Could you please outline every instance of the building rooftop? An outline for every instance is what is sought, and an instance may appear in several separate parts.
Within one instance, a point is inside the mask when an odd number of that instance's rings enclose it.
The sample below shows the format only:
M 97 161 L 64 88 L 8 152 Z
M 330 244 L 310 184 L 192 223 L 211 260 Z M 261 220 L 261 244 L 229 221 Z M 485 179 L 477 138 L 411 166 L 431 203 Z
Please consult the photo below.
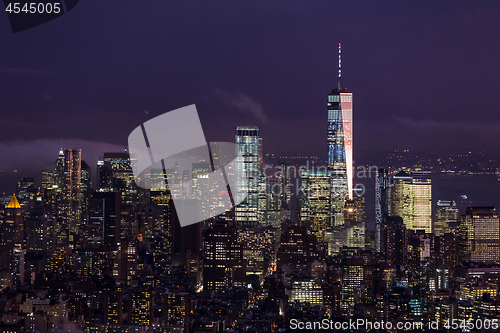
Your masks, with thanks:
M 21 207 L 15 195 L 15 193 L 12 198 L 6 207 L 7 208 L 21 208 Z

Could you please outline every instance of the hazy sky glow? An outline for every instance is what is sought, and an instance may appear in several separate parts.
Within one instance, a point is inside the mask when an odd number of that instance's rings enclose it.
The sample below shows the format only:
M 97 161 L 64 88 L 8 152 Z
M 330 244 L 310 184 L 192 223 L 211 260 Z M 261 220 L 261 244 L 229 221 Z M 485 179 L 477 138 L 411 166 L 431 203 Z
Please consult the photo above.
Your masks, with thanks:
M 459 146 L 465 149 L 500 149 L 498 112 L 500 108 L 500 39 L 499 2 L 437 1 L 360 1 L 345 3 L 329 1 L 257 1 L 247 2 L 209 1 L 176 2 L 136 1 L 117 1 L 82 2 L 71 12 L 47 24 L 15 34 L 11 32 L 5 15 L 0 15 L 0 95 L 2 167 L 24 159 L 15 154 L 26 154 L 23 150 L 4 150 L 15 141 L 26 147 L 38 140 L 101 142 L 125 148 L 129 132 L 143 122 L 162 113 L 191 104 L 196 103 L 208 141 L 232 141 L 236 125 L 255 125 L 261 128 L 265 152 L 284 154 L 302 153 L 326 156 L 326 95 L 336 84 L 338 42 L 343 44 L 343 83 L 354 95 L 354 148 L 358 163 L 377 163 L 379 154 L 393 149 L 444 150 Z M 46 151 L 52 161 L 58 153 Z

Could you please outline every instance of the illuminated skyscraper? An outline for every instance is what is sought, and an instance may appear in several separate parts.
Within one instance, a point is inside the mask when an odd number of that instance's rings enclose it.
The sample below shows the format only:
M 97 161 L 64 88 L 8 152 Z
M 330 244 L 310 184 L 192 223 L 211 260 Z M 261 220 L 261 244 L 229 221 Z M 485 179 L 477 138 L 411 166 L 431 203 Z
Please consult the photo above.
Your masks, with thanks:
M 80 225 L 82 216 L 81 207 L 81 149 L 61 149 L 58 156 L 54 173 L 55 179 L 55 193 L 56 211 L 54 212 L 58 218 L 57 235 L 57 240 L 58 244 L 66 244 L 73 241 L 71 235 L 76 234 Z
M 467 207 L 465 216 L 460 225 L 460 231 L 462 240 L 465 250 L 465 259 L 473 261 L 496 262 L 500 261 L 500 226 L 498 214 L 495 207 L 472 207 Z
M 434 222 L 433 231 L 436 236 L 440 236 L 445 234 L 451 232 L 450 224 L 455 226 L 458 221 L 459 212 L 455 201 L 438 200 L 436 208 Z
M 184 292 L 179 292 L 166 292 L 163 296 L 164 303 L 163 310 L 164 321 L 167 326 L 172 327 L 177 327 L 179 330 L 184 329 L 185 332 L 188 332 L 189 322 L 188 323 L 189 315 L 189 297 L 188 293 Z
M 246 280 L 246 264 L 243 258 L 242 244 L 238 240 L 237 229 L 233 227 L 216 226 L 206 231 L 204 243 L 203 278 L 203 286 L 204 290 L 212 290 L 219 291 L 225 289 L 230 289 L 234 287 L 244 287 Z
M 117 191 L 121 192 L 122 198 L 122 202 L 125 204 L 136 204 L 137 192 L 137 187 L 135 183 L 132 168 L 132 164 L 135 161 L 133 156 L 130 156 L 128 152 L 110 152 L 103 155 L 98 162 L 97 168 L 98 188 L 100 192 L 110 192 Z
M 307 278 L 302 278 L 300 279 L 294 279 L 292 283 L 291 290 L 291 295 L 289 301 L 290 304 L 297 302 L 305 303 L 306 302 L 316 305 L 323 305 L 323 291 L 320 285 L 317 284 L 313 279 Z
M 280 227 L 282 219 L 281 220 L 282 210 L 282 198 L 281 177 L 276 177 L 273 175 L 269 176 L 261 175 L 259 182 L 259 203 L 258 214 L 259 222 L 264 226 Z
M 13 197 L 5 208 L 4 213 L 4 220 L 1 226 L 2 238 L 2 244 L 11 250 L 17 244 L 23 244 L 24 240 L 24 219 L 22 213 L 22 209 L 15 195 Z
M 71 233 L 77 233 L 77 229 L 81 219 L 81 149 L 67 149 L 64 151 L 65 157 L 65 187 L 63 190 L 64 200 L 68 200 L 67 204 L 69 208 L 68 216 Z
M 61 148 L 58 154 L 58 156 L 55 162 L 55 166 L 53 174 L 54 187 L 55 208 L 54 215 L 59 218 L 62 214 L 62 206 L 63 196 L 62 192 L 64 187 L 64 167 L 65 161 L 64 154 L 64 150 Z
M 341 46 L 339 42 L 339 64 L 338 85 L 328 96 L 327 108 L 328 112 L 328 129 L 327 133 L 328 153 L 328 167 L 331 174 L 331 190 L 333 214 L 335 225 L 342 224 L 344 198 L 352 199 L 353 189 L 353 176 L 352 172 L 353 168 L 352 119 L 352 93 L 341 87 Z
M 428 171 L 413 171 L 409 173 L 402 171 L 393 176 L 391 191 L 391 199 L 390 212 L 391 216 L 398 216 L 402 217 L 406 228 L 412 230 L 423 230 L 427 233 L 432 233 L 432 218 L 431 185 L 431 173 Z
M 390 209 L 390 216 L 398 216 L 409 221 L 411 212 L 411 205 L 410 201 L 411 197 L 411 178 L 410 174 L 404 171 L 401 171 L 392 177 L 391 186 Z
M 329 186 L 330 182 L 330 176 L 326 170 L 309 171 L 305 170 L 301 174 L 301 185 L 302 189 L 301 208 L 301 225 L 307 226 L 310 232 L 315 235 L 319 242 L 323 241 L 323 234 L 331 225 L 331 216 L 330 212 L 331 206 Z
M 425 230 L 426 233 L 432 233 L 432 205 L 431 182 L 431 171 L 413 171 L 412 174 L 413 179 L 412 186 L 413 184 L 414 204 L 414 219 L 413 230 Z
M 154 302 L 153 293 L 148 290 L 138 290 L 130 294 L 131 298 L 132 311 L 131 322 L 136 325 L 145 326 L 152 324 L 153 314 L 153 308 Z
M 361 292 L 364 276 L 364 263 L 363 258 L 359 257 L 353 257 L 349 258 L 345 258 L 343 261 L 342 270 L 342 296 L 341 307 L 342 313 L 346 315 L 354 313 L 354 307 L 356 303 L 359 303 L 360 296 L 359 295 Z
M 108 293 L 106 297 L 104 312 L 104 319 L 106 324 L 121 324 L 123 321 L 123 295 L 119 292 L 113 291 Z
M 235 212 L 237 227 L 242 228 L 252 227 L 258 220 L 258 207 L 259 173 L 260 147 L 259 128 L 252 126 L 240 126 L 236 128 L 235 138 L 236 146 L 236 154 L 242 155 L 242 162 L 236 163 L 236 172 L 241 175 L 243 169 L 246 173 L 247 177 L 242 179 L 237 179 L 237 189 L 235 194 L 235 202 L 240 202 L 246 195 L 246 199 L 237 206 Z
M 275 248 L 275 234 L 271 228 L 265 228 L 261 225 L 256 227 L 247 229 L 238 233 L 238 242 L 242 244 L 243 258 L 247 264 L 246 275 L 258 275 L 265 276 L 269 267 L 270 261 L 274 260 Z

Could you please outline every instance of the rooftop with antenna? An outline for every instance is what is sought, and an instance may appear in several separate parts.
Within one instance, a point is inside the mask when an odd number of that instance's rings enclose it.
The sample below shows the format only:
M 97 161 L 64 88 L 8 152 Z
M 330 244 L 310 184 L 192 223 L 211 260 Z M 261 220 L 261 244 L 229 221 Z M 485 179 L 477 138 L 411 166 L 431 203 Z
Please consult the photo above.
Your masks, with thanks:
M 346 88 L 342 88 L 341 81 L 341 59 L 341 43 L 339 43 L 338 46 L 338 81 L 337 88 L 336 88 L 331 91 L 343 92 L 347 92 L 347 90 Z

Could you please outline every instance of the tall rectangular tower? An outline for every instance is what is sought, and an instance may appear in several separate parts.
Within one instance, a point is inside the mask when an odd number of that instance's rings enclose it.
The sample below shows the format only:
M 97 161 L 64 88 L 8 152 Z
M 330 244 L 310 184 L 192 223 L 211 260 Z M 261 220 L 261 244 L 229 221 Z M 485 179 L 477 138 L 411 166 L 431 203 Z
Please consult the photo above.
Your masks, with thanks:
M 394 175 L 392 179 L 390 203 L 390 216 L 401 216 L 407 229 L 416 230 L 424 230 L 426 234 L 432 232 L 432 209 L 431 202 L 432 198 L 431 183 L 431 173 L 428 171 L 413 171 L 409 173 L 401 170 L 398 174 Z
M 225 289 L 230 289 L 234 287 L 241 287 L 245 285 L 246 277 L 246 265 L 243 256 L 242 245 L 238 240 L 238 233 L 236 227 L 228 227 L 216 225 L 206 231 L 204 242 L 203 279 L 204 290 L 212 290 L 217 291 Z
M 332 90 L 328 97 L 327 108 L 328 112 L 327 133 L 328 155 L 328 167 L 331 174 L 331 191 L 333 207 L 332 206 L 336 225 L 342 224 L 343 204 L 343 199 L 347 198 L 352 199 L 353 191 L 353 158 L 352 127 L 352 93 L 341 87 L 341 45 L 339 42 L 339 65 L 338 84 L 336 88 Z
M 465 216 L 463 221 L 460 225 L 462 242 L 466 255 L 464 259 L 479 262 L 498 262 L 500 259 L 500 227 L 499 218 L 496 207 L 472 207 L 467 207 Z
M 431 179 L 431 171 L 414 171 L 411 173 L 413 178 L 414 198 L 414 230 L 425 230 L 426 233 L 432 233 L 432 202 Z
M 459 210 L 457 206 L 455 201 L 442 200 L 438 200 L 436 206 L 434 222 L 433 229 L 433 233 L 437 236 L 441 236 L 447 233 L 451 232 L 452 228 L 458 223 L 459 217 Z
M 330 222 L 331 210 L 332 204 L 330 200 L 329 186 L 330 178 L 326 170 L 321 170 L 313 171 L 303 170 L 301 173 L 301 185 L 302 189 L 301 208 L 301 225 L 307 226 L 309 230 L 319 241 L 323 241 L 323 234 L 327 229 L 331 227 Z
M 72 235 L 78 233 L 78 229 L 81 223 L 82 214 L 81 209 L 81 149 L 61 149 L 56 162 L 54 171 L 56 187 L 55 200 L 57 207 L 55 214 L 58 218 L 57 235 L 57 241 L 59 245 L 67 244 L 72 241 Z
M 390 215 L 390 179 L 389 175 L 388 170 L 380 167 L 377 171 L 375 181 L 375 197 L 376 239 L 376 251 L 380 253 L 381 245 L 381 227 L 383 223 L 385 223 L 386 218 Z
M 237 189 L 235 194 L 235 202 L 240 202 L 246 195 L 246 199 L 237 206 L 235 211 L 236 221 L 238 228 L 252 227 L 258 221 L 258 199 L 260 164 L 260 148 L 259 128 L 252 126 L 240 126 L 236 128 L 235 138 L 236 146 L 236 154 L 242 156 L 242 161 L 236 164 L 237 173 L 242 175 L 242 170 L 246 171 L 247 179 L 237 179 Z
M 104 156 L 99 159 L 97 167 L 97 174 L 98 190 L 101 192 L 110 192 L 117 191 L 121 192 L 122 202 L 126 204 L 135 204 L 137 196 L 137 188 L 133 177 L 132 166 L 135 158 L 125 151 L 126 152 L 110 152 L 104 153 Z
M 5 206 L 4 215 L 4 220 L 0 221 L 1 243 L 2 246 L 6 246 L 9 250 L 13 249 L 16 244 L 24 245 L 24 220 L 21 207 L 15 195 L 14 194 L 9 203 Z

